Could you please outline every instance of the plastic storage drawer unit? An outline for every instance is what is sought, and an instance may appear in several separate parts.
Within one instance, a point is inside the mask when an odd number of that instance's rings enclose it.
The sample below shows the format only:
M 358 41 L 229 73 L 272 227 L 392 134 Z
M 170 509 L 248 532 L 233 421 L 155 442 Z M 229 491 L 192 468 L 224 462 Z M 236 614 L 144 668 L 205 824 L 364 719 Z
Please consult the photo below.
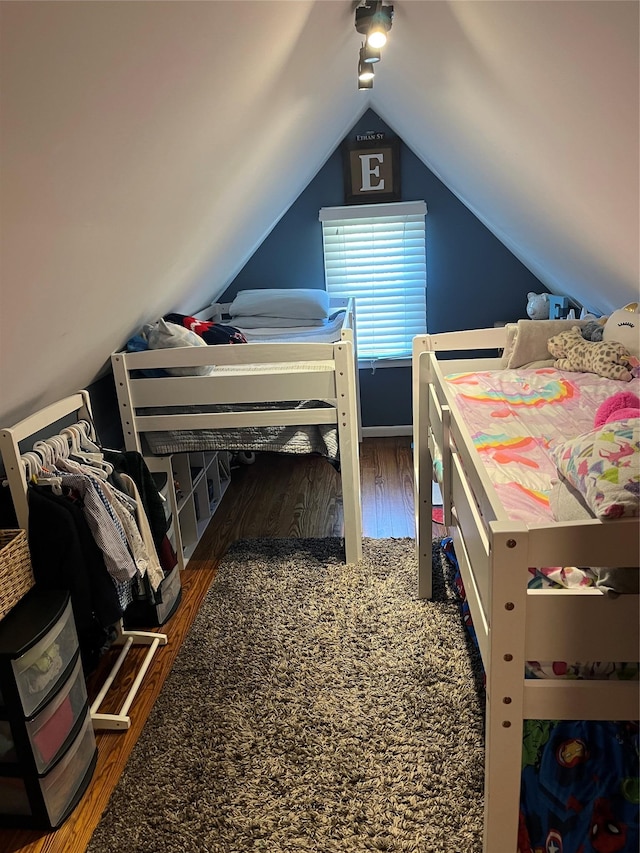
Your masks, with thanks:
M 75 807 L 91 780 L 97 759 L 97 750 L 69 593 L 62 590 L 40 591 L 36 585 L 0 622 L 0 825 L 49 829 L 58 827 Z
M 54 762 L 69 740 L 73 740 L 72 735 L 85 711 L 88 703 L 86 687 L 80 658 L 78 655 L 71 675 L 58 692 L 37 715 L 24 721 L 24 726 L 18 725 L 15 735 L 18 739 L 23 729 L 28 739 L 28 749 L 24 751 L 33 757 L 35 772 L 44 774 Z M 0 773 L 4 763 L 17 763 L 18 759 L 11 722 L 0 720 Z

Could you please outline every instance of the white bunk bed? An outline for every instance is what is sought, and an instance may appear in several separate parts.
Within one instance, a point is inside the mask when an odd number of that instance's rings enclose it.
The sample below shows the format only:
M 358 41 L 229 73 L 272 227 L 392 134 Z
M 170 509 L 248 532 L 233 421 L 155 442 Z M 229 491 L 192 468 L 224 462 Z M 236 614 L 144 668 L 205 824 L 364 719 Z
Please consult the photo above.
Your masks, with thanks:
M 528 589 L 529 567 L 564 566 L 611 566 L 638 567 L 640 540 L 638 519 L 533 522 L 513 521 L 506 512 L 461 413 L 453 385 L 445 376 L 459 373 L 498 370 L 504 366 L 498 355 L 507 342 L 505 327 L 419 336 L 413 340 L 413 403 L 416 527 L 419 597 L 432 597 L 432 483 L 435 463 L 443 499 L 444 522 L 453 541 L 486 677 L 486 721 L 484 853 L 515 853 L 517 846 L 523 727 L 524 720 L 639 720 L 639 682 L 525 678 L 525 661 L 639 661 L 639 595 L 610 596 L 595 588 L 565 589 Z M 465 350 L 486 351 L 487 357 L 461 358 Z M 627 384 L 618 382 L 618 391 Z
M 129 711 L 145 675 L 158 648 L 167 644 L 167 637 L 164 633 L 124 629 L 120 619 L 113 647 L 122 649 L 90 707 L 91 718 L 94 730 L 124 731 L 130 728 L 131 722 Z M 9 428 L 0 430 L 0 451 L 19 527 L 28 531 L 29 519 L 27 472 L 19 443 L 36 438 L 41 441 L 56 434 L 49 431 L 57 424 L 67 425 L 74 422 L 88 422 L 92 431 L 90 437 L 95 440 L 92 412 L 89 394 L 85 389 L 46 407 Z M 107 713 L 100 710 L 105 698 L 133 645 L 148 646 L 148 650 L 142 661 L 131 686 L 118 711 L 114 713 Z
M 353 300 L 331 300 L 331 310 L 343 312 L 333 342 L 313 342 L 322 329 L 297 337 L 293 329 L 283 330 L 282 340 L 292 337 L 290 342 L 279 342 L 271 335 L 266 342 L 258 342 L 258 337 L 240 345 L 194 346 L 138 352 L 116 352 L 111 356 L 126 449 L 141 451 L 148 459 L 153 435 L 173 430 L 189 437 L 185 450 L 192 450 L 200 432 L 294 426 L 336 428 L 344 511 L 345 550 L 347 563 L 362 559 L 362 533 L 359 460 L 360 418 L 358 375 L 355 348 L 355 318 Z M 141 371 L 201 367 L 212 367 L 210 375 L 150 377 Z M 195 316 L 220 322 L 227 306 L 216 304 Z M 215 406 L 233 406 L 233 411 L 210 411 Z M 301 401 L 315 401 L 305 407 L 289 407 Z M 210 449 L 224 449 L 224 436 L 218 443 Z M 263 408 L 275 401 L 281 404 L 276 408 Z

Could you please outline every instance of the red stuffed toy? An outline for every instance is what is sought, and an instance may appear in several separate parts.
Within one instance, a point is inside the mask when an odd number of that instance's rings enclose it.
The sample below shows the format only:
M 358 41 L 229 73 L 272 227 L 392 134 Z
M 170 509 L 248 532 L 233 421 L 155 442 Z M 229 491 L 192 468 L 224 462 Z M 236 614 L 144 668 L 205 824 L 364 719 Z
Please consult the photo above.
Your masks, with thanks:
M 594 423 L 595 428 L 600 427 L 607 423 L 614 421 L 631 418 L 640 417 L 640 398 L 632 392 L 622 391 L 606 399 L 597 410 Z

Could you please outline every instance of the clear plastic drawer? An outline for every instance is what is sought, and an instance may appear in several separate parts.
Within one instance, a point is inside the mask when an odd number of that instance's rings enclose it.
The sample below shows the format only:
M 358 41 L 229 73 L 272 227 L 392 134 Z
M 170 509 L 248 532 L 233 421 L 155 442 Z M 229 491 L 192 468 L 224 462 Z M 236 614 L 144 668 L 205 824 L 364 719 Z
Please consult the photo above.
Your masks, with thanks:
M 12 661 L 12 665 L 25 716 L 31 716 L 35 711 L 57 687 L 71 661 L 78 646 L 78 641 L 70 601 L 65 608 L 62 618 L 55 625 L 40 641 L 20 657 Z
M 63 757 L 50 772 L 36 781 L 40 788 L 45 809 L 52 828 L 59 824 L 80 788 L 95 754 L 95 738 L 90 715 L 87 708 L 85 722 L 75 741 Z M 25 780 L 20 777 L 0 777 L 0 813 L 8 815 L 30 816 L 39 811 L 38 805 L 30 803 Z
M 32 745 L 32 751 L 38 772 L 43 774 L 53 762 L 85 709 L 87 701 L 87 692 L 80 658 L 78 658 L 73 673 L 58 695 L 32 720 L 26 723 L 27 732 Z
M 83 781 L 87 770 L 94 756 L 96 748 L 94 732 L 89 711 L 87 709 L 86 720 L 76 740 L 64 756 L 48 774 L 41 779 L 41 787 L 47 811 L 52 826 L 56 826 L 60 821 Z

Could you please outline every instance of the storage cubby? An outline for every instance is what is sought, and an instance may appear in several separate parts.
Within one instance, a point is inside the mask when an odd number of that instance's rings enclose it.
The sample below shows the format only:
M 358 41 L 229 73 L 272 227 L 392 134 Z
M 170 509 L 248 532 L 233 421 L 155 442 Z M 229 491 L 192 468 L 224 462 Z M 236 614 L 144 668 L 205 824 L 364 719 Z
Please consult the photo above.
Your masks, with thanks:
M 0 825 L 47 829 L 59 826 L 74 808 L 91 780 L 97 757 L 97 750 L 69 594 L 65 591 L 48 590 L 44 593 L 35 588 L 28 593 L 0 623 Z
M 167 488 L 160 491 L 167 498 L 167 508 L 170 514 L 170 527 L 169 536 L 176 551 L 181 569 L 186 566 L 208 524 L 218 507 L 231 478 L 231 457 L 229 451 L 198 451 L 164 456 L 144 456 L 151 473 L 167 475 Z

